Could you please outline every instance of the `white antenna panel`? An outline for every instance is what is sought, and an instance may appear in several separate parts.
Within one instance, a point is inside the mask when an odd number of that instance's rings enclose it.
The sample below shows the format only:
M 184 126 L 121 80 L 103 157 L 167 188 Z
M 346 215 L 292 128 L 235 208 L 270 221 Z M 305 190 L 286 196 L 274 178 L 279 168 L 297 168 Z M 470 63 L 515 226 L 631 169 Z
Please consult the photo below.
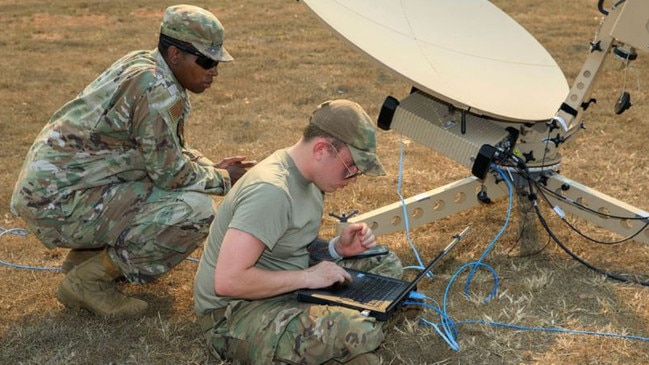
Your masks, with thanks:
M 409 80 L 417 88 L 435 97 L 476 114 L 513 122 L 547 121 L 552 118 L 568 94 L 568 85 L 562 71 L 545 48 L 520 25 L 505 13 L 486 0 L 302 0 L 312 11 L 336 32 L 370 57 Z

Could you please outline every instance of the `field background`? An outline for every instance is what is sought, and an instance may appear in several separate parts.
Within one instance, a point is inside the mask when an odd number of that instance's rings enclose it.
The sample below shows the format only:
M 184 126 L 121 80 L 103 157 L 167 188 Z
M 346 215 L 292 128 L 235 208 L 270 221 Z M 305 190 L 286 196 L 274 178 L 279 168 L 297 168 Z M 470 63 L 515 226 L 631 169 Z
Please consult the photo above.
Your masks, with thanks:
M 648 292 L 646 286 L 609 280 L 577 263 L 560 250 L 544 232 L 539 232 L 541 251 L 533 255 L 520 256 L 519 219 L 515 216 L 485 260 L 499 276 L 497 296 L 485 304 L 482 299 L 492 291 L 493 277 L 480 270 L 471 283 L 471 297 L 464 296 L 462 274 L 449 291 L 447 313 L 457 324 L 457 349 L 453 349 L 431 327 L 412 320 L 387 328 L 388 339 L 379 351 L 386 364 L 649 364 Z M 299 1 L 225 0 L 194 2 L 213 11 L 226 27 L 226 46 L 237 61 L 219 66 L 219 75 L 211 89 L 193 97 L 192 115 L 185 129 L 191 144 L 215 160 L 240 153 L 257 160 L 297 140 L 307 117 L 316 105 L 327 99 L 346 98 L 359 102 L 375 118 L 386 95 L 404 98 L 411 85 L 360 54 L 335 35 Z M 131 50 L 154 48 L 163 10 L 174 3 L 167 1 L 0 0 L 0 69 L 0 128 L 0 226 L 6 229 L 25 227 L 9 210 L 10 194 L 27 150 L 49 116 L 115 60 Z M 148 300 L 152 304 L 144 317 L 129 321 L 101 320 L 87 313 L 67 310 L 56 301 L 54 293 L 63 276 L 55 270 L 37 270 L 0 266 L 0 364 L 211 364 L 194 318 L 191 290 L 196 263 L 188 260 L 167 275 L 147 286 L 122 285 L 125 292 Z M 649 109 L 645 84 L 649 65 L 645 53 L 626 72 L 626 90 L 631 92 L 633 107 L 621 116 L 613 114 L 613 106 L 624 87 L 625 72 L 611 56 L 593 92 L 597 102 L 590 107 L 584 120 L 586 127 L 573 143 L 563 147 L 562 174 L 641 209 L 649 208 L 646 179 L 649 169 L 646 147 Z M 408 197 L 469 176 L 471 172 L 435 152 L 390 132 L 379 132 L 379 153 L 389 175 L 378 178 L 361 177 L 356 184 L 327 197 L 327 212 L 368 211 L 398 201 L 399 151 L 404 148 L 402 195 Z M 440 305 L 449 279 L 461 265 L 477 260 L 505 223 L 507 201 L 498 201 L 412 230 L 378 237 L 400 255 L 407 266 L 416 264 L 408 239 L 414 243 L 422 257 L 429 258 L 468 224 L 474 230 L 436 271 L 436 280 L 424 283 L 421 290 Z M 550 51 L 571 83 L 579 71 L 601 19 L 596 0 L 493 1 L 525 27 Z M 634 275 L 646 282 L 648 247 L 634 242 L 611 246 L 596 245 L 574 234 L 543 206 L 550 227 L 572 250 L 603 270 Z M 46 250 L 32 235 L 16 236 L 8 233 L 0 236 L 0 261 L 44 268 L 59 268 L 66 250 Z M 619 238 L 576 218 L 570 220 L 587 234 L 605 240 Z M 323 216 L 323 237 L 333 234 L 334 220 Z M 435 312 L 427 310 L 421 316 L 432 322 L 440 321 Z M 191 256 L 200 257 L 200 249 Z

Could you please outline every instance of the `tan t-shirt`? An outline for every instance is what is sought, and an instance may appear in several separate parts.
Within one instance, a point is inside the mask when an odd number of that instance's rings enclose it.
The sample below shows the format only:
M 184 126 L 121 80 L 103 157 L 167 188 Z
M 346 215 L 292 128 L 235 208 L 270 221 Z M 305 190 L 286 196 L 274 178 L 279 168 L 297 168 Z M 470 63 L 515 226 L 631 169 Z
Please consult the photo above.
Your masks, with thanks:
M 309 260 L 307 245 L 316 238 L 321 224 L 324 194 L 301 174 L 284 148 L 274 153 L 259 163 L 244 175 L 226 196 L 219 206 L 195 277 L 194 290 L 195 309 L 198 316 L 215 309 L 224 307 L 235 298 L 226 298 L 217 296 L 214 291 L 214 278 L 215 266 L 222 240 L 228 228 L 235 228 L 253 235 L 265 244 L 266 248 L 257 262 L 257 267 L 269 270 L 301 270 L 308 267 Z

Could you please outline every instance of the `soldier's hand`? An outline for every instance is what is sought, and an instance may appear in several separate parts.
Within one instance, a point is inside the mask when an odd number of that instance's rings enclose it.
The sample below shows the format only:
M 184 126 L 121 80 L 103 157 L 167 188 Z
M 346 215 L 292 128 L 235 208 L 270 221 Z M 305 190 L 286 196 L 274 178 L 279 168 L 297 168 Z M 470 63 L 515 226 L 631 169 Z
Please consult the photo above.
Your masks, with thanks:
M 256 164 L 256 161 L 246 161 L 246 156 L 239 155 L 237 156 L 233 156 L 224 158 L 213 166 L 220 169 L 226 169 L 234 165 L 241 165 L 242 167 L 247 169 L 250 168 Z
M 337 252 L 344 257 L 356 255 L 361 253 L 372 247 L 376 246 L 376 240 L 372 230 L 366 223 L 361 222 L 359 223 L 351 223 L 344 228 L 334 245 Z
M 217 167 L 215 168 L 226 169 L 230 175 L 231 183 L 233 185 L 246 173 L 249 168 L 253 167 L 256 163 L 256 161 L 246 161 L 246 156 L 234 156 L 225 158 L 221 161 L 213 166 Z
M 321 262 L 303 271 L 307 275 L 305 279 L 305 288 L 315 289 L 327 287 L 337 283 L 352 282 L 352 277 L 346 270 L 332 262 L 326 261 Z

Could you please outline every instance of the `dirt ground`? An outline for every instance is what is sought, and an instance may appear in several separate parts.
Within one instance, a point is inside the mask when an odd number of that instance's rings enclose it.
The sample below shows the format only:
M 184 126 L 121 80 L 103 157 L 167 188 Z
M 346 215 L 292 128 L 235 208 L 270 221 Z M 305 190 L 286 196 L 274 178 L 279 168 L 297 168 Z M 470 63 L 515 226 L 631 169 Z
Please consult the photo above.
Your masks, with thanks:
M 517 213 L 517 202 L 508 218 L 508 202 L 502 199 L 404 231 L 379 236 L 409 267 L 417 264 L 411 243 L 423 258 L 430 258 L 468 224 L 473 230 L 418 289 L 428 297 L 427 308 L 414 318 L 386 325 L 387 339 L 378 351 L 385 364 L 649 364 L 647 265 L 649 254 L 646 244 L 630 241 L 613 245 L 596 244 L 583 236 L 606 242 L 622 238 L 573 215 L 566 219 L 583 234 L 576 233 L 541 202 L 540 210 L 554 236 L 593 268 L 589 268 L 571 257 L 552 240 L 537 217 L 525 223 L 536 225 L 538 251 L 521 255 L 521 246 L 529 237 L 520 234 L 524 222 Z M 108 65 L 130 50 L 154 48 L 162 12 L 172 2 L 147 0 L 91 2 L 77 0 L 21 1 L 0 0 L 0 17 L 2 21 L 0 95 L 2 103 L 0 153 L 0 258 L 5 264 L 0 266 L 0 364 L 212 364 L 194 320 L 192 290 L 196 261 L 188 260 L 149 286 L 119 284 L 123 291 L 147 300 L 152 305 L 144 317 L 129 321 L 103 320 L 82 311 L 67 310 L 55 300 L 54 293 L 63 275 L 57 271 L 66 253 L 64 249 L 48 250 L 32 235 L 16 235 L 11 229 L 24 227 L 23 222 L 8 211 L 11 192 L 27 150 L 52 113 L 71 98 Z M 226 45 L 237 61 L 219 67 L 219 76 L 209 91 L 192 97 L 192 115 L 185 129 L 191 144 L 214 159 L 241 153 L 258 161 L 276 149 L 293 144 L 314 106 L 330 98 L 347 98 L 359 102 L 375 118 L 387 94 L 403 99 L 412 86 L 389 70 L 378 65 L 337 37 L 299 1 L 228 0 L 196 3 L 215 12 L 226 28 Z M 649 64 L 643 52 L 627 69 L 612 57 L 602 69 L 592 96 L 598 100 L 587 110 L 583 129 L 575 140 L 562 147 L 561 174 L 637 208 L 649 209 L 646 180 L 649 170 L 649 159 L 645 154 L 648 106 L 645 85 Z M 327 196 L 327 212 L 370 211 L 398 201 L 470 176 L 469 169 L 390 130 L 378 134 L 379 154 L 389 176 L 372 179 L 362 176 L 355 185 Z M 571 84 L 589 53 L 602 16 L 594 0 L 559 1 L 493 1 L 534 35 L 556 60 Z M 633 106 L 622 115 L 615 115 L 612 107 L 623 90 L 631 93 Z M 489 249 L 482 261 L 494 270 L 479 269 L 468 282 L 470 266 Z M 335 229 L 334 218 L 324 216 L 322 236 L 329 237 Z M 632 279 L 628 283 L 607 278 L 602 271 Z M 445 335 L 440 312 L 444 313 L 451 335 Z M 402 150 L 402 181 L 398 180 Z M 200 248 L 191 258 L 200 257 Z

